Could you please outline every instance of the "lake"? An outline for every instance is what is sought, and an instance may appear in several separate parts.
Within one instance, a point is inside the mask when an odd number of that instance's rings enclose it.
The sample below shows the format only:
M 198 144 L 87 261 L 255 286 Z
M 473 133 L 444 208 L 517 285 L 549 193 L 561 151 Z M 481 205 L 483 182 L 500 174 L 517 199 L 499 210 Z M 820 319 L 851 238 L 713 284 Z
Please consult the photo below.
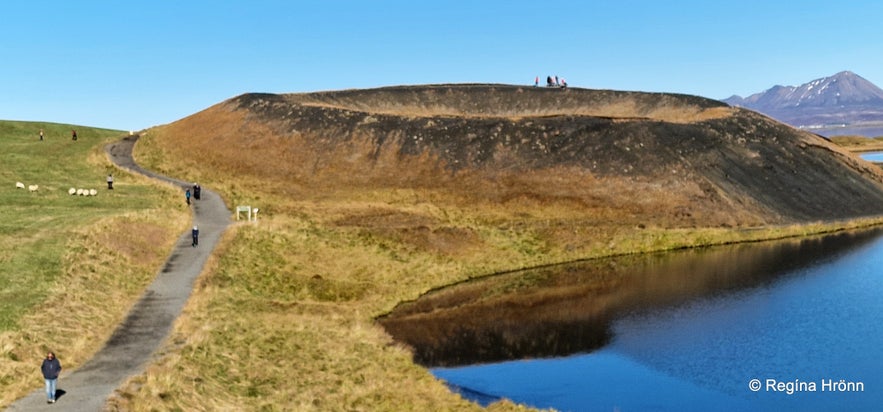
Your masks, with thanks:
M 859 153 L 860 157 L 865 160 L 876 163 L 883 163 L 883 152 L 879 151 L 873 151 L 871 152 L 867 152 Z
M 415 361 L 428 366 L 433 374 L 465 397 L 484 405 L 502 398 L 537 407 L 576 411 L 645 410 L 877 410 L 883 403 L 883 327 L 883 279 L 878 264 L 883 256 L 883 232 L 876 230 L 794 240 L 737 245 L 594 261 L 504 274 L 435 291 L 414 302 L 405 304 L 380 321 L 395 338 L 414 347 Z

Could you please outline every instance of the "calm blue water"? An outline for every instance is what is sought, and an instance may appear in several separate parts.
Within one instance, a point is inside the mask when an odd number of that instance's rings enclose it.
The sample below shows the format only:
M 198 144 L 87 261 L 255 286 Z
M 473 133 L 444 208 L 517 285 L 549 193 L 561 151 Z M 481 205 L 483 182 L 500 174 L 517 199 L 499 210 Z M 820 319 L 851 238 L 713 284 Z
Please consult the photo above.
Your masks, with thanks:
M 875 151 L 873 152 L 869 152 L 861 153 L 859 154 L 862 159 L 872 162 L 881 163 L 883 163 L 883 152 Z
M 536 407 L 550 407 L 565 411 L 656 410 L 660 411 L 757 410 L 881 410 L 883 404 L 883 271 L 879 266 L 883 256 L 883 241 L 880 237 L 824 259 L 808 258 L 810 264 L 777 276 L 772 282 L 697 298 L 664 308 L 631 311 L 613 321 L 611 342 L 597 351 L 562 358 L 522 360 L 453 368 L 432 368 L 432 373 L 468 398 L 483 404 L 504 397 Z M 863 384 L 863 391 L 843 392 L 824 384 L 842 380 L 856 384 L 850 390 Z M 760 391 L 749 390 L 751 379 L 760 379 Z

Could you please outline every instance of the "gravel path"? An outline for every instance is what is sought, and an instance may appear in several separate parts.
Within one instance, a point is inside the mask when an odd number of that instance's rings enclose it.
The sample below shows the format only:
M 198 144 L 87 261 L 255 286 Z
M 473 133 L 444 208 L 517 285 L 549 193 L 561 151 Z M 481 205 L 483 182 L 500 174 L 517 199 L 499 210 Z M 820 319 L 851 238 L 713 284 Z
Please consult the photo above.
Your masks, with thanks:
M 102 410 L 107 398 L 129 377 L 141 373 L 171 330 L 172 326 L 190 295 L 193 284 L 222 234 L 230 223 L 231 213 L 217 194 L 203 188 L 200 200 L 192 200 L 194 224 L 199 225 L 199 247 L 191 247 L 191 236 L 189 228 L 178 240 L 171 254 L 153 282 L 103 347 L 93 358 L 77 369 L 64 371 L 58 380 L 58 399 L 56 404 L 47 404 L 39 369 L 39 364 L 35 364 L 35 379 L 40 379 L 41 389 L 12 404 L 6 411 L 73 411 L 94 412 Z M 133 136 L 108 145 L 105 149 L 112 161 L 119 166 L 144 175 L 171 183 L 182 187 L 182 202 L 184 188 L 191 187 L 192 183 L 169 178 L 145 170 L 136 165 L 131 153 L 138 136 Z M 63 350 L 59 350 L 61 363 L 64 365 Z

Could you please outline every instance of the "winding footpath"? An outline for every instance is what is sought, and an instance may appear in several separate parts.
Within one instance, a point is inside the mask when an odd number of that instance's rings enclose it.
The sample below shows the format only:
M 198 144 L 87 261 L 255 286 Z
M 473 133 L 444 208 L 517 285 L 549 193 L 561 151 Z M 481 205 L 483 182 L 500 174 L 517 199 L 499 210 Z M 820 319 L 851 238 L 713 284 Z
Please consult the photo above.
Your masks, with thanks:
M 175 320 L 180 314 L 191 293 L 194 283 L 223 233 L 230 224 L 231 214 L 218 194 L 202 188 L 201 200 L 192 200 L 193 220 L 200 230 L 199 247 L 192 247 L 190 229 L 179 238 L 172 252 L 152 283 L 100 351 L 91 359 L 77 369 L 64 371 L 58 380 L 58 399 L 56 404 L 47 404 L 40 375 L 41 389 L 17 401 L 9 407 L 6 411 L 53 411 L 96 412 L 102 410 L 107 400 L 120 385 L 131 376 L 142 373 L 153 355 L 169 334 Z M 132 151 L 138 136 L 130 136 L 118 142 L 107 145 L 105 149 L 111 160 L 118 166 L 143 175 L 186 188 L 191 187 L 192 183 L 166 177 L 143 169 L 133 162 Z M 39 375 L 39 364 L 36 364 L 34 375 Z

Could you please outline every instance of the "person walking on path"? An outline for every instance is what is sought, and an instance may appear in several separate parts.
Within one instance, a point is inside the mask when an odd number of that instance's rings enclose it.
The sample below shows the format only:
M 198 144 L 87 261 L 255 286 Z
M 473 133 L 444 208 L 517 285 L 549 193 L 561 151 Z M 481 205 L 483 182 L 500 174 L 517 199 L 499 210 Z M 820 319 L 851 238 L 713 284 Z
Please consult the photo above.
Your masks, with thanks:
M 113 185 L 114 179 L 112 175 L 113 174 L 108 174 L 107 178 L 107 182 L 108 190 L 113 190 Z
M 196 200 L 200 200 L 201 194 L 201 188 L 199 184 L 198 183 L 194 183 L 193 188 L 193 198 Z
M 41 369 L 45 382 L 46 393 L 47 399 L 47 403 L 55 403 L 56 399 L 56 394 L 57 380 L 62 367 L 60 363 L 53 352 L 48 352 L 48 353 L 42 364 Z
M 197 226 L 195 225 L 192 230 L 192 247 L 194 247 L 198 246 L 198 241 L 199 231 Z
M 185 243 L 178 242 L 139 301 L 131 309 L 125 321 L 121 322 L 100 350 L 74 370 L 67 366 L 63 388 L 57 394 L 64 399 L 62 410 L 69 412 L 90 412 L 106 410 L 115 390 L 125 384 L 130 377 L 142 375 L 174 328 L 174 322 L 181 314 L 196 285 L 196 280 L 205 267 L 219 240 L 231 224 L 232 213 L 219 195 L 206 188 L 199 208 L 192 209 L 194 222 L 198 222 L 202 243 L 185 254 Z M 137 135 L 104 146 L 105 151 L 112 162 L 120 168 L 179 187 L 192 184 L 143 169 L 133 160 L 132 151 L 138 139 Z M 53 404 L 43 404 L 46 400 L 46 395 L 42 387 L 15 401 L 5 412 L 53 411 L 57 406 Z M 187 233 L 180 233 L 186 238 Z
M 187 205 L 190 205 L 191 203 L 190 201 L 191 197 L 191 192 L 189 188 L 188 187 L 185 191 L 185 197 Z

